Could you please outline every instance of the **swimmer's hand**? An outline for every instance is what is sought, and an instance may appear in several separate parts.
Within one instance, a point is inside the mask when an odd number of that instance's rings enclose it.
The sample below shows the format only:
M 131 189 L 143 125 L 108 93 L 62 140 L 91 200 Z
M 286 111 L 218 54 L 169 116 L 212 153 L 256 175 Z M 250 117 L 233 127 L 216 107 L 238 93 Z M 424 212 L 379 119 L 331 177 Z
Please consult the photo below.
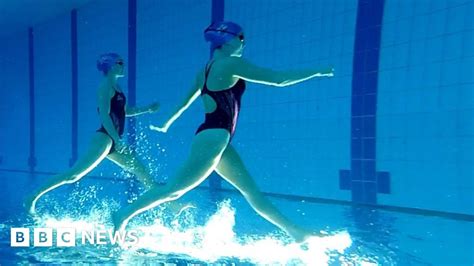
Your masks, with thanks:
M 148 107 L 148 112 L 151 113 L 157 112 L 159 110 L 160 104 L 158 103 L 154 103 L 149 106 Z
M 152 130 L 158 131 L 159 132 L 166 133 L 168 129 L 168 126 L 164 125 L 166 126 L 155 126 L 151 125 L 148 127 Z

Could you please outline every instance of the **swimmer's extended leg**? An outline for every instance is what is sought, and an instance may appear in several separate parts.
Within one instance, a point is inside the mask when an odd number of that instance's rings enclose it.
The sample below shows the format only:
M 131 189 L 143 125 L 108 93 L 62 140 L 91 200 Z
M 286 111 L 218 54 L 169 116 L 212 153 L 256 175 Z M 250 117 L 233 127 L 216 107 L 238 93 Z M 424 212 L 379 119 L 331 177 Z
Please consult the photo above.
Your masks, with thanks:
M 239 190 L 256 212 L 267 220 L 286 232 L 295 239 L 296 242 L 304 242 L 309 236 L 316 235 L 311 231 L 300 227 L 293 223 L 286 217 L 261 193 L 252 177 L 250 175 L 237 152 L 230 144 L 223 154 L 221 160 L 216 169 L 217 173 L 223 177 L 227 181 Z
M 178 171 L 174 178 L 171 178 L 169 183 L 163 186 L 156 186 L 151 189 L 138 198 L 135 202 L 117 211 L 112 217 L 115 230 L 121 230 L 125 228 L 129 220 L 135 216 L 145 211 L 155 207 L 165 202 L 175 200 L 182 196 L 183 194 L 197 186 L 209 176 L 215 168 L 229 140 L 229 133 L 223 129 L 209 129 L 201 132 L 194 138 L 190 155 L 182 167 Z
M 148 191 L 154 184 L 153 178 L 150 174 L 150 172 L 134 153 L 126 149 L 121 152 L 114 152 L 108 155 L 107 158 L 116 164 L 123 169 L 135 175 L 138 179 L 145 187 Z
M 108 155 L 107 158 L 116 164 L 123 169 L 131 173 L 137 177 L 139 181 L 143 184 L 146 190 L 150 189 L 154 186 L 159 186 L 154 180 L 150 174 L 150 170 L 140 161 L 138 157 L 135 153 L 128 150 L 125 150 L 121 152 L 115 152 Z M 193 208 L 194 206 L 189 203 L 181 203 L 172 201 L 165 204 L 165 206 L 173 212 L 178 215 L 184 210 L 188 208 Z
M 89 151 L 74 164 L 69 170 L 64 173 L 56 175 L 52 177 L 34 193 L 28 196 L 24 204 L 25 207 L 28 212 L 33 215 L 35 214 L 36 204 L 40 197 L 41 197 L 48 192 L 56 188 L 65 184 L 70 184 L 76 182 L 93 169 L 107 156 L 112 144 L 112 140 L 105 134 L 97 132 L 92 139 Z

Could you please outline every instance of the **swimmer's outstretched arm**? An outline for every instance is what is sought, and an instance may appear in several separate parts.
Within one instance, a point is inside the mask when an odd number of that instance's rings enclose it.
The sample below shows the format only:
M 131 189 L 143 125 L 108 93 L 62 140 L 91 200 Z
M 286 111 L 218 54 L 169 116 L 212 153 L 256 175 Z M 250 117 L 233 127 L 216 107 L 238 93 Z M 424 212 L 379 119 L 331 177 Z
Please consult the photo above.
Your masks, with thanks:
M 196 78 L 193 85 L 187 94 L 183 102 L 179 105 L 176 108 L 168 120 L 161 126 L 156 126 L 150 125 L 150 129 L 155 130 L 161 132 L 166 132 L 173 122 L 177 120 L 186 109 L 188 109 L 191 104 L 197 99 L 201 92 L 201 88 L 203 83 L 203 76 L 200 72 Z
M 149 113 L 153 113 L 157 111 L 158 111 L 160 105 L 158 104 L 160 103 L 154 103 L 144 107 L 130 107 L 126 106 L 126 117 L 131 117 Z
M 231 57 L 228 62 L 229 66 L 229 70 L 234 77 L 243 79 L 250 82 L 281 87 L 289 86 L 295 84 L 317 77 L 332 77 L 334 71 L 332 67 L 329 67 L 317 69 L 297 70 L 283 71 L 275 71 L 270 69 L 257 66 L 240 57 Z

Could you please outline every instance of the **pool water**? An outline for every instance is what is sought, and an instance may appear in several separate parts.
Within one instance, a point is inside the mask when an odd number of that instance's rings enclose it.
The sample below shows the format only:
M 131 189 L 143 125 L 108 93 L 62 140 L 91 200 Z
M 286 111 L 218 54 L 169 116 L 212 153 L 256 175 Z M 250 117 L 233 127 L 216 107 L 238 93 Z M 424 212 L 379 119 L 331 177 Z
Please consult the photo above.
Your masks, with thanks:
M 28 263 L 54 264 L 69 263 L 112 264 L 124 265 L 137 264 L 196 265 L 326 265 L 470 265 L 474 263 L 474 222 L 438 217 L 417 215 L 358 206 L 319 203 L 270 197 L 271 201 L 296 222 L 307 227 L 329 232 L 331 236 L 324 238 L 315 238 L 305 245 L 294 244 L 285 234 L 256 214 L 239 194 L 231 191 L 211 192 L 206 188 L 197 188 L 179 200 L 184 203 L 190 203 L 194 206 L 178 214 L 165 207 L 159 207 L 132 220 L 127 229 L 139 232 L 139 243 L 132 246 L 114 244 L 96 245 L 78 243 L 75 247 L 10 247 L 10 227 L 50 227 L 54 228 L 73 227 L 77 232 L 89 228 L 112 229 L 110 213 L 124 203 L 111 196 L 109 188 L 115 186 L 103 186 L 97 180 L 85 179 L 76 184 L 48 194 L 38 204 L 39 218 L 28 217 L 22 209 L 18 209 L 0 224 L 0 265 Z M 23 173 L 2 173 L 9 178 L 20 178 Z M 122 181 L 114 181 L 118 188 Z

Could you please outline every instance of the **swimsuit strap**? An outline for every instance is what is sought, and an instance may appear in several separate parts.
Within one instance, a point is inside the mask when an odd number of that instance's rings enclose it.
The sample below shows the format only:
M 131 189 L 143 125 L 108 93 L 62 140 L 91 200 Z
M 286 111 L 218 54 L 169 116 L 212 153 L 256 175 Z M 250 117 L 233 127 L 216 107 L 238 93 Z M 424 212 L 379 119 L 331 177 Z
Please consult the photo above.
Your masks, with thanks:
M 207 88 L 207 81 L 208 77 L 211 67 L 215 61 L 211 61 L 206 64 L 205 77 L 204 89 L 208 91 L 210 91 Z

